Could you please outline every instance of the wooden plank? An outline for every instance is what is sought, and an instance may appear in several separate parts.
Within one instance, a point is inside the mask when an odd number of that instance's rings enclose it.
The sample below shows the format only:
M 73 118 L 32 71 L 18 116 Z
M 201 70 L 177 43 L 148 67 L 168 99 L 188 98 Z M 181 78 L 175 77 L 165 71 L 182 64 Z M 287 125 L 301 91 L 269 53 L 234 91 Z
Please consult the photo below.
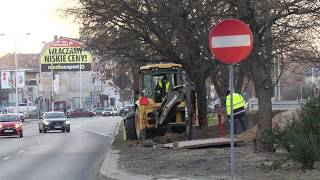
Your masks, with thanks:
M 213 146 L 229 145 L 231 140 L 229 139 L 231 138 L 214 138 L 210 139 L 202 139 L 198 140 L 182 141 L 173 143 L 163 144 L 163 146 L 162 147 L 174 149 L 188 148 L 190 149 L 195 148 L 199 148 Z M 242 143 L 242 141 L 235 139 L 235 145 L 238 145 Z

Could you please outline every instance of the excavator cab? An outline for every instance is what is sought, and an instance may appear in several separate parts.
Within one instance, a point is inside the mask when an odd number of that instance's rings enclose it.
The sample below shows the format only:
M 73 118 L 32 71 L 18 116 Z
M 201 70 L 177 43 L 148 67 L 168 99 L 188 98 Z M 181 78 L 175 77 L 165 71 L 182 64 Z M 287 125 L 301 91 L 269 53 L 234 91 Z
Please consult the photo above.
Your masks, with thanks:
M 175 132 L 182 132 L 187 131 L 188 139 L 192 138 L 191 130 L 197 123 L 197 115 L 195 95 L 193 84 L 188 79 L 187 73 L 180 64 L 173 64 L 154 64 L 141 67 L 139 74 L 139 98 L 135 103 L 135 112 L 128 114 L 124 120 L 127 138 L 128 139 L 136 139 L 143 140 L 164 134 L 168 130 Z

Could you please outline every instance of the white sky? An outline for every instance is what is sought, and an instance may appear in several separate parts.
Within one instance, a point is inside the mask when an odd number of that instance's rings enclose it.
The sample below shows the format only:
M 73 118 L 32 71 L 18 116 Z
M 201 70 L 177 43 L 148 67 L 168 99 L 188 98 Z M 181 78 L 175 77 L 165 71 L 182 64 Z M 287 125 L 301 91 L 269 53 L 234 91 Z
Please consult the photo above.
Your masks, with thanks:
M 44 44 L 41 42 L 49 42 L 53 41 L 54 35 L 76 38 L 79 38 L 79 25 L 73 21 L 73 18 L 63 18 L 61 12 L 57 12 L 57 9 L 61 9 L 68 6 L 71 7 L 73 0 L 0 0 L 0 34 L 4 34 L 9 36 L 0 36 L 0 57 L 7 53 L 12 53 L 14 50 L 14 39 L 17 39 L 17 53 L 40 53 Z M 26 33 L 32 33 L 25 37 Z

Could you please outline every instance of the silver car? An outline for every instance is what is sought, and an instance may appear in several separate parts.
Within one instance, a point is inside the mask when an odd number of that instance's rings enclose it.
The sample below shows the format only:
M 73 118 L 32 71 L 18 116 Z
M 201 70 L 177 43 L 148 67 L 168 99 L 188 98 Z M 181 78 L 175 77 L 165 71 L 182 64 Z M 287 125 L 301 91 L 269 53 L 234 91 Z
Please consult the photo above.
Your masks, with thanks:
M 41 133 L 45 133 L 50 130 L 60 130 L 63 132 L 70 132 L 70 121 L 64 113 L 65 112 L 44 112 L 42 116 L 40 117 L 39 122 L 39 132 Z
M 116 108 L 112 107 L 108 107 L 110 108 L 105 108 L 103 112 L 102 110 L 102 116 L 113 116 L 117 115 L 117 111 Z

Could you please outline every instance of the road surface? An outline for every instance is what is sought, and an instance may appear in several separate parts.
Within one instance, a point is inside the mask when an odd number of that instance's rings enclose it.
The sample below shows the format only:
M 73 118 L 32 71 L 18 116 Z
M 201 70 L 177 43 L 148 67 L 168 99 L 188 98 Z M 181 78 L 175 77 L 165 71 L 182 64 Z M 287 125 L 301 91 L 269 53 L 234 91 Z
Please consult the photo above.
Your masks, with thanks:
M 0 137 L 0 180 L 43 180 L 95 180 L 99 179 L 99 169 L 104 159 L 106 152 L 116 128 L 119 117 L 96 117 L 92 118 L 71 118 L 71 133 L 52 132 L 40 134 L 38 130 L 38 124 L 34 121 L 24 123 L 24 138 L 14 138 Z

